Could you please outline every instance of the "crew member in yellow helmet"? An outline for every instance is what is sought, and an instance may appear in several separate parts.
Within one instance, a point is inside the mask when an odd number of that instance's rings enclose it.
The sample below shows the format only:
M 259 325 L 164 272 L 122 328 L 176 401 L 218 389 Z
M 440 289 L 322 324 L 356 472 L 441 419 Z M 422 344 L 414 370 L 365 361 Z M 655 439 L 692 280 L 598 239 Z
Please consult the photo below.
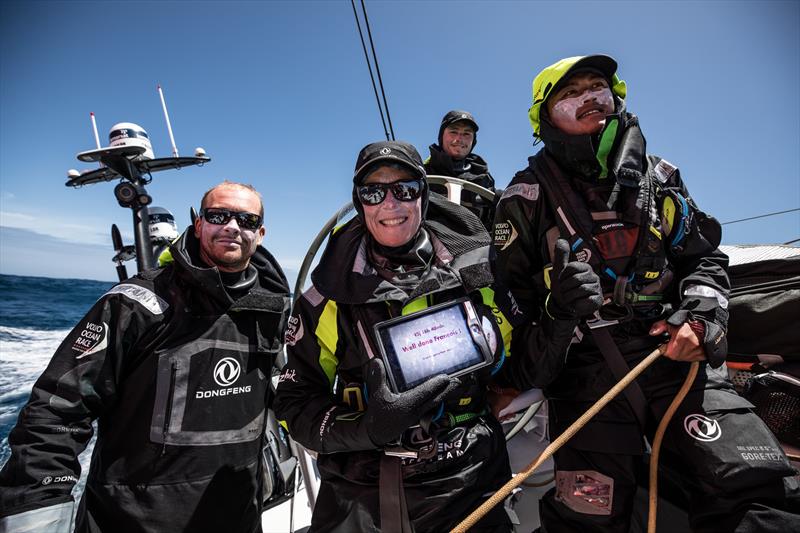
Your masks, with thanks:
M 527 320 L 515 327 L 508 361 L 497 378 L 503 387 L 544 389 L 550 405 L 550 438 L 557 437 L 638 362 L 661 344 L 666 353 L 555 454 L 556 481 L 539 505 L 543 532 L 628 532 L 644 448 L 687 373 L 690 361 L 700 361 L 699 376 L 672 420 L 664 441 L 661 463 L 678 477 L 689 498 L 688 517 L 692 531 L 796 531 L 798 519 L 798 481 L 777 440 L 751 410 L 752 405 L 736 394 L 724 370 L 729 286 L 726 257 L 719 249 L 721 226 L 696 206 L 673 163 L 647 153 L 638 118 L 625 109 L 626 85 L 617 75 L 617 62 L 605 54 L 565 58 L 543 69 L 534 79 L 530 123 L 543 148 L 517 173 L 499 200 L 494 225 L 493 251 L 498 279 L 509 287 Z M 756 456 L 741 452 L 755 449 L 765 452 Z

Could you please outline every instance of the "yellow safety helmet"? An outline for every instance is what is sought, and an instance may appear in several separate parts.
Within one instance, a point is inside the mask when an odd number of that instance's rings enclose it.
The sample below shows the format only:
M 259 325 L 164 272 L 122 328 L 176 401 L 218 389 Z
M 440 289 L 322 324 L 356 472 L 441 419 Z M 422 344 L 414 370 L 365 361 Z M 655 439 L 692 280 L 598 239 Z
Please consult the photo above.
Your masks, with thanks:
M 598 71 L 610 80 L 612 93 L 624 99 L 626 95 L 626 83 L 616 76 L 617 64 L 614 59 L 606 55 L 591 55 L 587 56 L 576 56 L 563 59 L 543 69 L 535 78 L 533 82 L 533 103 L 529 110 L 529 119 L 536 137 L 540 139 L 540 118 L 541 108 L 548 97 L 561 80 L 571 73 L 579 69 L 588 69 Z

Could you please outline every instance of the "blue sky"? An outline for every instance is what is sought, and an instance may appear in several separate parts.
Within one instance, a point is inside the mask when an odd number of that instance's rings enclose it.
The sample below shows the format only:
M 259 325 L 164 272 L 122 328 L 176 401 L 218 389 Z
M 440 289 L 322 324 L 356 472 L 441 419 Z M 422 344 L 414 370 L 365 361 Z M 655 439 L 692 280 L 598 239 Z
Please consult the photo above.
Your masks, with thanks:
M 95 147 L 88 112 L 95 112 L 103 145 L 114 122 L 134 121 L 148 130 L 157 156 L 168 156 L 171 150 L 156 88 L 162 84 L 180 154 L 190 156 L 196 146 L 203 146 L 213 161 L 206 166 L 156 174 L 148 189 L 158 205 L 171 209 L 182 228 L 203 192 L 224 178 L 252 183 L 265 195 L 267 244 L 289 272 L 297 270 L 311 240 L 333 211 L 349 200 L 352 170 L 357 152 L 364 145 L 384 137 L 349 0 L 317 2 L 24 2 L 4 1 L 0 6 L 0 273 L 114 280 L 109 224 L 118 223 L 127 242 L 132 242 L 130 212 L 117 206 L 111 182 L 76 189 L 64 187 L 67 168 L 88 168 L 74 154 Z M 437 134 L 440 117 L 451 108 L 470 109 L 481 124 L 476 151 L 486 159 L 499 186 L 504 186 L 534 152 L 528 116 L 531 80 L 541 68 L 565 56 L 603 52 L 616 57 L 629 88 L 628 109 L 639 115 L 649 150 L 677 164 L 699 206 L 723 222 L 800 206 L 800 2 L 462 2 L 366 2 L 396 135 L 415 144 L 424 156 Z M 786 242 L 800 237 L 800 212 L 724 226 L 725 244 Z

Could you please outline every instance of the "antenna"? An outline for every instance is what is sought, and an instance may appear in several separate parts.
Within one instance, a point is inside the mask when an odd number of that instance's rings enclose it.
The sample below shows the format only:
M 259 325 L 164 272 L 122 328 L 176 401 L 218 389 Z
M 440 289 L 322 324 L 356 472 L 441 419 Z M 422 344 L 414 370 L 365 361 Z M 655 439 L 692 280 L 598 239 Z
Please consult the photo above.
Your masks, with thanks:
M 96 123 L 95 116 L 93 112 L 90 112 L 90 116 L 93 129 L 94 137 L 96 142 L 96 146 L 99 150 L 101 147 L 99 139 L 98 131 Z
M 178 157 L 178 150 L 177 150 L 172 130 L 168 113 L 162 89 L 159 83 L 157 87 L 160 97 L 168 131 L 172 147 L 172 152 L 174 157 Z
M 90 111 L 90 116 L 94 135 L 97 149 L 101 149 L 97 127 L 94 113 Z M 98 162 L 99 168 L 104 166 L 102 162 Z

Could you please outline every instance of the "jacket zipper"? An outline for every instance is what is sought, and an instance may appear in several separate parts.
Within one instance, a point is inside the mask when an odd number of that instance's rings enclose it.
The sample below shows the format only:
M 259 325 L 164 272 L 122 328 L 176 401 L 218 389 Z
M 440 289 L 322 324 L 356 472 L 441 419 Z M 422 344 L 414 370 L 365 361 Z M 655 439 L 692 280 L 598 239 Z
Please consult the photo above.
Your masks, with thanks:
M 167 432 L 168 432 L 172 409 L 173 397 L 175 385 L 177 369 L 177 363 L 172 361 L 171 368 L 167 407 L 166 407 L 164 423 L 162 433 L 162 449 L 161 456 L 165 455 L 166 449 Z

